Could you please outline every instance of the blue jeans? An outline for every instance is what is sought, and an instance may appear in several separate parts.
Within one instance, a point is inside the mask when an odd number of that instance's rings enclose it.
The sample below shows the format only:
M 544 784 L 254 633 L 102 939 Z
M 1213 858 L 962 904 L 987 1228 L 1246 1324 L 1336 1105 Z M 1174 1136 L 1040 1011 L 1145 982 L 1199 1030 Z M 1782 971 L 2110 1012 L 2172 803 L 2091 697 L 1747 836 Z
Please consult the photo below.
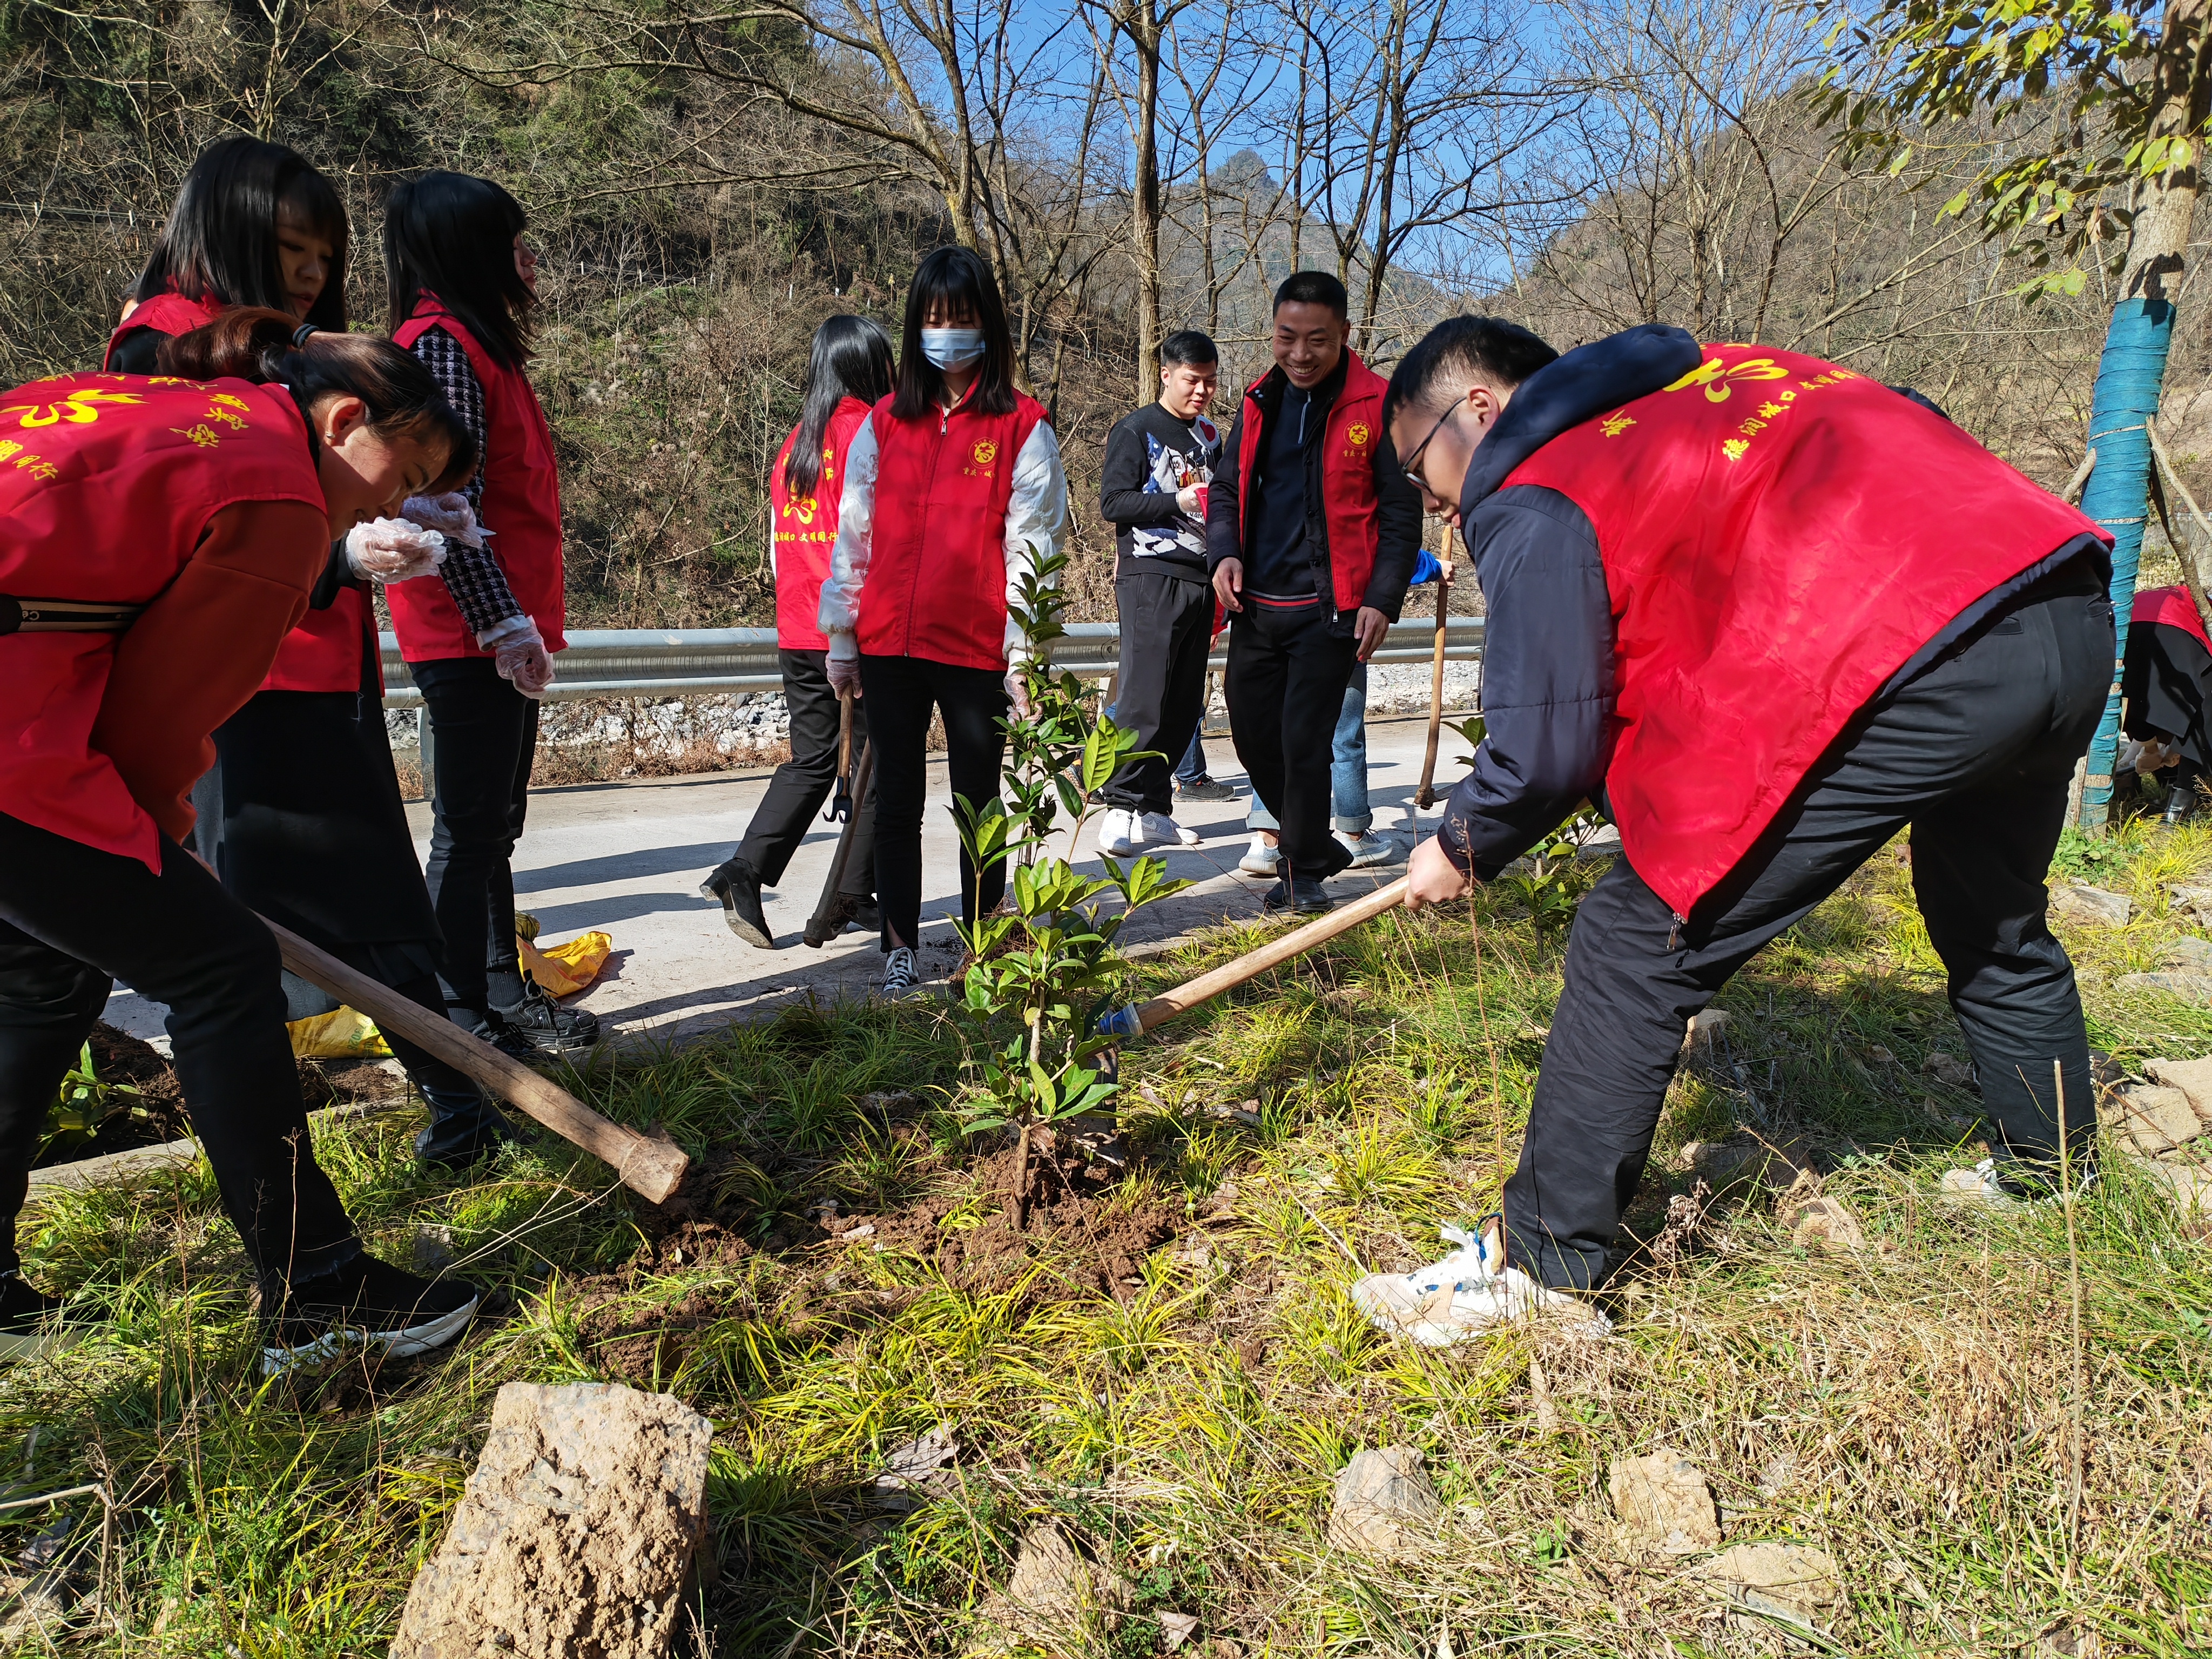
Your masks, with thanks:
M 1195 732 L 1184 756 L 1176 769 L 1175 775 L 1177 780 L 1188 785 L 1207 780 L 1206 760 L 1203 746 L 1202 732 Z
M 1368 797 L 1364 711 L 1370 665 L 1358 664 L 1348 684 L 1333 738 L 1331 774 L 1333 828 L 1352 836 L 1366 834 L 1374 821 Z M 1273 833 L 1279 826 L 1255 793 L 1248 811 L 1247 828 Z

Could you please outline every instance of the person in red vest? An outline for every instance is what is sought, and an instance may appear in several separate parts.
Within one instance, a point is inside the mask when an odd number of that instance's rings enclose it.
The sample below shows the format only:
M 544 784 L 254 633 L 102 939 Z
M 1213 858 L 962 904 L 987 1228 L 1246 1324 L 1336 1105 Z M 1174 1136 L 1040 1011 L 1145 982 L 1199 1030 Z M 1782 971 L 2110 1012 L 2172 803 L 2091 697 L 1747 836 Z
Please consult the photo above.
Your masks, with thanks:
M 285 638 L 260 691 L 215 732 L 216 760 L 194 788 L 195 850 L 242 902 L 424 1007 L 444 1010 L 436 975 L 442 948 L 400 795 L 384 719 L 382 678 L 370 586 L 426 574 L 445 556 L 402 520 L 356 527 L 339 543 L 300 623 Z M 245 290 L 253 276 L 311 331 L 343 331 L 347 221 L 336 191 L 314 167 L 286 148 L 240 137 L 214 145 L 194 165 L 138 286 L 157 296 L 133 310 L 109 344 L 107 363 L 137 362 L 220 312 L 219 295 Z M 466 1074 L 392 1032 L 384 1038 L 431 1109 L 415 1150 L 428 1164 L 451 1169 L 471 1164 L 509 1138 L 501 1115 Z M 288 1008 L 295 1019 L 334 1011 L 333 998 L 287 974 Z M 470 561 L 489 564 L 489 554 L 462 549 L 448 579 L 465 582 Z M 158 349 L 148 367 L 179 372 Z
M 1975 1061 L 1995 1158 L 1944 1177 L 1949 1200 L 1999 1205 L 2051 1193 L 2060 1179 L 2058 1065 L 2077 1173 L 2093 1151 L 2096 1109 L 2083 1018 L 2070 962 L 2046 927 L 2045 878 L 2061 830 L 2072 771 L 2100 715 L 2113 663 L 2108 538 L 2079 512 L 2037 487 L 1928 404 L 1838 365 L 1764 345 L 1702 345 L 1678 328 L 1646 325 L 1558 356 L 1527 330 L 1489 318 L 1458 317 L 1432 330 L 1394 372 L 1387 416 L 1410 476 L 1461 527 L 1486 602 L 1483 744 L 1408 871 L 1408 908 L 1445 901 L 1494 876 L 1589 798 L 1619 827 L 1622 853 L 1579 906 L 1520 1158 L 1495 1216 L 1431 1268 L 1363 1280 L 1356 1297 L 1376 1322 L 1427 1342 L 1452 1342 L 1603 1282 L 1620 1215 L 1638 1188 L 1686 1026 L 1739 969 L 1907 829 L 1917 901 Z
M 453 486 L 473 467 L 474 444 L 419 363 L 368 337 L 317 334 L 295 345 L 291 314 L 241 308 L 180 342 L 191 378 L 70 374 L 0 392 L 0 1349 L 21 1354 L 48 1336 L 57 1305 L 23 1279 L 13 1231 L 48 1108 L 118 977 L 167 1007 L 175 1066 L 222 1199 L 261 1280 L 265 1368 L 272 1371 L 361 1342 L 402 1355 L 450 1341 L 478 1305 L 472 1286 L 420 1279 L 368 1255 L 310 1148 L 273 935 L 182 847 L 194 830 L 189 790 L 212 756 L 210 735 L 253 694 L 326 567 L 331 538 L 426 490 Z
M 977 805 L 999 793 L 1007 710 L 1029 713 L 1019 669 L 1026 649 L 1008 601 L 1039 560 L 1057 555 L 1067 532 L 1066 488 L 1060 453 L 1047 411 L 1014 386 L 1014 350 L 998 287 L 978 254 L 957 246 L 935 250 L 920 263 L 907 299 L 896 390 L 878 404 L 849 446 L 830 570 L 820 590 L 819 623 L 829 641 L 826 671 L 833 690 L 865 692 L 874 745 L 876 888 L 882 916 L 886 996 L 913 989 L 922 890 L 921 827 L 927 787 L 926 743 L 933 710 L 942 712 L 953 794 Z M 1004 863 L 978 872 L 963 850 L 960 863 L 963 918 L 969 921 L 995 908 L 1004 891 Z
M 2212 762 L 2212 640 L 2185 585 L 2138 591 L 2134 599 L 2122 680 L 2126 714 L 2125 732 L 2135 746 L 2115 771 L 2142 770 L 2161 779 L 2167 787 L 2160 820 L 2164 827 L 2173 828 L 2194 817 L 2202 802 L 2200 786 Z
M 819 598 L 836 534 L 839 503 L 849 448 L 874 404 L 890 393 L 896 372 L 890 340 L 879 324 L 861 316 L 834 315 L 813 336 L 800 419 L 779 453 L 770 479 L 780 665 L 788 717 L 792 758 L 777 769 L 749 824 L 744 843 L 702 883 L 702 892 L 720 900 L 730 930 L 757 949 L 775 948 L 760 893 L 779 882 L 836 778 L 842 727 L 841 701 L 830 684 L 826 665 L 828 641 L 819 625 Z M 867 799 L 852 804 L 856 816 L 839 903 L 845 916 L 860 927 L 880 932 L 881 920 L 873 900 L 873 788 Z M 851 745 L 855 766 L 868 737 L 865 706 L 854 699 Z
M 1233 741 L 1261 803 L 1275 821 L 1281 876 L 1262 901 L 1267 908 L 1324 912 L 1332 902 L 1322 883 L 1347 866 L 1353 855 L 1332 833 L 1332 739 L 1355 665 L 1366 661 L 1399 615 L 1419 550 L 1419 498 L 1400 469 L 1381 417 L 1385 384 L 1349 349 L 1348 296 L 1341 282 L 1322 271 L 1303 270 L 1287 278 L 1275 293 L 1271 342 L 1276 367 L 1247 390 L 1210 486 L 1205 529 L 1214 593 L 1231 618 L 1225 685 Z
M 561 507 L 556 459 L 548 423 L 526 372 L 538 267 L 519 203 L 494 181 L 448 172 L 429 172 L 397 188 L 386 204 L 384 244 L 394 339 L 428 365 L 480 443 L 483 458 L 463 511 L 447 518 L 424 506 L 416 520 L 493 556 L 471 569 L 479 579 L 395 588 L 389 605 L 400 650 L 422 696 L 431 755 L 434 826 L 427 884 L 446 945 L 441 984 L 450 1018 L 519 1058 L 581 1052 L 599 1040 L 598 1019 L 587 1011 L 556 1005 L 519 967 L 511 858 L 524 828 L 540 698 L 554 678 L 551 653 L 562 648 L 565 611 Z
M 262 307 L 291 313 L 297 320 L 331 332 L 345 330 L 344 270 L 349 240 L 347 217 L 339 194 L 323 174 L 288 147 L 235 136 L 210 145 L 197 157 L 127 302 L 102 364 L 106 370 L 151 375 L 161 343 L 210 322 L 226 306 Z

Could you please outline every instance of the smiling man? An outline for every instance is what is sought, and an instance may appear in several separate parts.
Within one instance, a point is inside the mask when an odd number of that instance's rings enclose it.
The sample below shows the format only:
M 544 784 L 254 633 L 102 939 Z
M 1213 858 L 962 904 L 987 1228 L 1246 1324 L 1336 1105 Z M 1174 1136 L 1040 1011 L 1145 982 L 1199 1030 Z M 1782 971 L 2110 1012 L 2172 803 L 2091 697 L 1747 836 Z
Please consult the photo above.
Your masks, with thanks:
M 1837 365 L 1764 346 L 1701 345 L 1679 329 L 1644 326 L 1559 356 L 1528 331 L 1490 318 L 1458 317 L 1431 331 L 1394 373 L 1385 419 L 1429 505 L 1460 525 L 1486 602 L 1483 744 L 1409 871 L 1408 908 L 1454 899 L 1498 872 L 1588 798 L 1620 827 L 1623 853 L 1579 906 L 1520 1160 L 1494 1216 L 1453 1255 L 1422 1272 L 1363 1280 L 1355 1297 L 1376 1322 L 1434 1345 L 1453 1342 L 1602 1280 L 1620 1213 L 1638 1188 L 1686 1025 L 1741 966 L 1909 827 L 1917 898 L 1975 1060 L 1996 1158 L 1944 1180 L 1951 1197 L 1998 1204 L 2049 1192 L 2058 1176 L 2057 1064 L 2077 1161 L 2094 1144 L 2094 1108 L 2082 1015 L 2069 960 L 2045 926 L 2044 878 L 2060 831 L 2071 772 L 2097 720 L 2113 670 L 2108 538 L 1925 404 Z
M 1348 347 L 1347 295 L 1340 281 L 1321 271 L 1298 271 L 1284 282 L 1275 294 L 1271 343 L 1276 367 L 1247 390 L 1211 485 L 1206 518 L 1206 556 L 1215 595 L 1232 619 L 1225 685 L 1233 742 L 1260 800 L 1279 824 L 1280 878 L 1263 900 L 1268 909 L 1327 910 L 1332 903 L 1322 883 L 1346 866 L 1352 855 L 1331 832 L 1331 740 L 1354 665 L 1370 657 L 1399 614 L 1419 554 L 1421 505 L 1382 428 L 1383 383 Z

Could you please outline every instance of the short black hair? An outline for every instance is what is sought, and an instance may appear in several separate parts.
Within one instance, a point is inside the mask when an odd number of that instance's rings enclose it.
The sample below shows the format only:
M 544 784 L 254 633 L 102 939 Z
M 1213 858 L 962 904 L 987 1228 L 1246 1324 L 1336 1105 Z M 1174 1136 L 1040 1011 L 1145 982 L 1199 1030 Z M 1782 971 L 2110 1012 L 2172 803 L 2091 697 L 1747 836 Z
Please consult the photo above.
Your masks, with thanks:
M 517 270 L 513 243 L 528 222 L 523 207 L 506 189 L 487 178 L 432 170 L 399 185 L 386 200 L 384 239 L 391 326 L 395 331 L 412 318 L 425 292 L 463 325 L 492 359 L 507 368 L 520 368 L 528 358 L 535 295 Z
M 1294 272 L 1276 289 L 1272 308 L 1278 310 L 1288 302 L 1326 305 L 1340 319 L 1348 319 L 1348 293 L 1344 284 L 1336 277 L 1321 270 L 1305 270 Z
M 1462 395 L 1469 382 L 1486 382 L 1501 388 L 1515 388 L 1559 355 L 1542 339 L 1527 329 L 1498 318 L 1462 314 L 1445 320 L 1431 330 L 1401 361 L 1391 377 L 1382 414 L 1386 425 L 1406 405 L 1438 411 L 1440 403 Z M 1443 398 L 1437 397 L 1439 383 L 1443 384 Z
M 1204 332 L 1197 330 L 1180 330 L 1170 334 L 1159 345 L 1159 357 L 1163 364 L 1202 365 L 1218 363 L 1219 355 L 1214 341 Z

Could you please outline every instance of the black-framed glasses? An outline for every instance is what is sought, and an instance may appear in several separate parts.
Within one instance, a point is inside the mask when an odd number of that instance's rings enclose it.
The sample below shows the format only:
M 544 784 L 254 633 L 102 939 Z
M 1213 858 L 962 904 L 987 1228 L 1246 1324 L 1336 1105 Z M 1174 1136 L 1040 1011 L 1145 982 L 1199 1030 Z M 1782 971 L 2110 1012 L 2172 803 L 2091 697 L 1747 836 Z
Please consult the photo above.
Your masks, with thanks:
M 1401 470 L 1409 482 L 1425 489 L 1429 488 L 1425 477 L 1415 470 L 1421 457 L 1442 428 L 1466 404 L 1463 394 L 1432 425 L 1428 434 L 1401 462 Z

